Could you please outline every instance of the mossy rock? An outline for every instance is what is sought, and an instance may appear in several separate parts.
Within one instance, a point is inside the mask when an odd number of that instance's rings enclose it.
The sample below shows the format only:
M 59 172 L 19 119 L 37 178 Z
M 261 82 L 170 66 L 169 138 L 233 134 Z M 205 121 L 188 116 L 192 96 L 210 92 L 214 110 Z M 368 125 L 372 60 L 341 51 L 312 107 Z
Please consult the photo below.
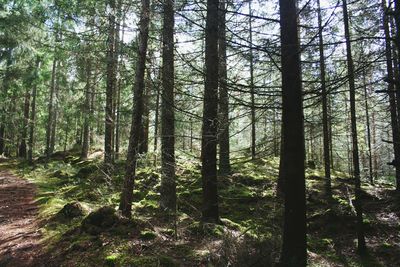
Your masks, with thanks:
M 82 205 L 78 202 L 70 202 L 72 203 L 67 203 L 56 215 L 57 218 L 64 219 L 73 219 L 75 218 L 84 216 L 86 212 Z
M 149 241 L 147 240 L 155 240 L 153 239 L 157 238 L 157 233 L 153 232 L 155 231 L 147 230 L 143 230 L 142 232 L 141 230 L 140 237 L 143 240 Z
M 81 178 L 85 178 L 89 177 L 89 175 L 93 173 L 98 169 L 97 166 L 93 165 L 83 166 L 77 173 L 76 176 Z
M 81 224 L 81 228 L 83 231 L 93 235 L 96 235 L 109 229 L 114 226 L 119 222 L 120 222 L 120 218 L 118 217 L 114 208 L 113 207 L 105 206 L 91 213 L 83 220 Z
M 215 224 L 209 223 L 208 223 L 195 222 L 189 226 L 188 229 L 191 233 L 191 234 L 199 236 L 207 236 L 220 237 L 222 236 L 224 231 L 223 226 Z

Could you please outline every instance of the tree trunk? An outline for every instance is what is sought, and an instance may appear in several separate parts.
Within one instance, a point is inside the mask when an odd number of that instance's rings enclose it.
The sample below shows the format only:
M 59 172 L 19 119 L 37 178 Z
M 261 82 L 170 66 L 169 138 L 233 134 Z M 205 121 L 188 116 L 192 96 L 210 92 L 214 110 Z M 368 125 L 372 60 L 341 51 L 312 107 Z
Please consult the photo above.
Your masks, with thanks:
M 143 122 L 140 138 L 140 145 L 139 152 L 140 154 L 144 154 L 148 152 L 148 147 L 149 127 L 150 120 L 149 116 L 150 112 L 149 105 L 150 99 L 151 83 L 151 79 L 150 72 L 151 71 L 147 70 L 147 77 L 145 83 L 144 105 L 143 115 L 142 124 Z
M 388 91 L 390 107 L 391 122 L 394 154 L 394 164 L 396 176 L 396 190 L 399 191 L 400 189 L 400 137 L 399 124 L 397 110 L 395 90 L 394 77 L 394 71 L 392 63 L 392 49 L 390 41 L 391 39 L 389 21 L 389 19 L 385 12 L 386 10 L 386 1 L 384 0 L 382 2 L 382 8 L 384 12 L 384 27 L 386 50 L 386 62 L 388 82 Z
M 161 128 L 162 135 L 161 142 L 161 158 L 162 162 L 161 193 L 160 205 L 162 209 L 166 209 L 174 212 L 176 209 L 176 193 L 175 170 L 175 129 L 174 100 L 174 0 L 164 0 L 163 6 L 164 10 L 163 33 L 163 47 L 162 84 L 161 122 L 162 123 Z
M 227 44 L 226 39 L 226 0 L 221 0 L 220 4 L 220 8 L 219 15 L 220 13 L 219 30 L 219 99 L 219 134 L 218 138 L 219 146 L 219 173 L 222 175 L 226 175 L 230 174 L 231 170 L 230 161 L 229 118 L 229 99 L 227 83 L 227 55 L 226 48 Z
M 150 0 L 141 0 L 142 7 L 141 10 L 139 26 L 139 38 L 137 56 L 134 90 L 134 102 L 130 135 L 126 166 L 126 170 L 119 208 L 124 216 L 129 217 L 131 216 L 131 209 L 133 196 L 134 178 L 135 180 L 137 159 L 139 148 L 139 140 L 142 122 L 144 103 L 143 95 L 144 93 L 144 81 L 146 57 L 147 51 L 149 30 L 150 12 Z
M 107 53 L 107 64 L 106 93 L 105 121 L 104 160 L 104 162 L 107 168 L 113 165 L 114 153 L 113 145 L 114 127 L 114 101 L 116 78 L 115 53 L 115 47 L 116 17 L 115 19 L 116 5 L 115 0 L 106 0 L 110 8 L 110 13 L 108 19 L 109 23 L 108 28 Z
M 52 126 L 50 140 L 50 154 L 52 154 L 55 150 L 56 139 L 56 135 L 58 116 L 58 112 L 59 92 L 59 77 L 60 63 L 61 62 L 57 61 L 56 75 L 55 86 L 54 95 L 53 112 L 52 121 L 53 119 Z
M 6 137 L 7 115 L 7 108 L 5 104 L 3 104 L 0 110 L 1 114 L 0 129 L 0 155 L 7 152 L 6 151 L 6 141 L 5 143 Z M 4 77 L 3 85 L 3 89 L 1 93 L 3 97 L 2 99 L 6 99 L 8 93 L 10 78 L 10 68 L 12 64 L 12 50 L 13 49 L 9 48 L 6 53 L 6 69 Z
M 307 262 L 306 227 L 306 209 L 305 186 L 305 168 L 304 164 L 305 158 L 304 128 L 302 98 L 301 66 L 300 59 L 300 43 L 298 35 L 298 22 L 296 0 L 280 0 L 281 48 L 282 76 L 282 99 L 283 145 L 282 162 L 285 167 L 281 169 L 284 185 L 284 201 L 285 205 L 284 216 L 283 238 L 281 260 L 283 266 L 306 266 Z
M 122 59 L 122 51 L 123 53 L 122 46 L 123 42 L 125 33 L 125 14 L 122 16 L 124 16 L 122 22 L 122 31 L 121 44 L 119 47 L 119 61 L 118 66 L 120 74 L 118 77 L 117 86 L 116 115 L 115 136 L 115 159 L 117 160 L 119 159 L 120 149 L 120 126 L 121 110 L 120 112 L 121 104 L 121 96 L 122 84 L 121 73 L 122 63 L 121 65 Z
M 21 143 L 19 147 L 19 153 L 18 153 L 20 158 L 27 159 L 27 140 L 29 121 L 30 102 L 31 100 L 31 93 L 28 87 L 26 90 L 24 104 L 24 116 L 22 132 L 21 137 Z M 32 82 L 28 85 L 32 86 Z
M 85 93 L 84 114 L 83 139 L 82 143 L 81 156 L 80 154 L 81 159 L 87 159 L 89 151 L 90 135 L 90 125 L 91 111 L 91 107 L 90 105 L 92 96 L 91 83 L 91 62 L 90 53 L 88 50 L 87 54 L 88 58 L 86 60 L 86 67 L 85 65 L 86 73 L 86 80 Z
M 57 54 L 57 50 L 55 50 L 54 53 L 54 57 L 52 67 L 51 83 L 49 97 L 48 110 L 48 114 L 46 132 L 46 147 L 45 152 L 47 160 L 48 160 L 53 152 L 51 148 L 51 144 L 52 134 L 54 119 L 54 103 L 56 86 L 57 64 L 57 60 L 56 56 Z
M 154 138 L 154 144 L 153 151 L 156 152 L 158 147 L 158 140 L 159 122 L 159 115 L 160 97 L 160 92 L 159 87 L 158 85 L 156 92 L 156 100 L 155 113 Z
M 321 90 L 322 92 L 322 106 L 323 138 L 323 152 L 324 158 L 325 180 L 326 178 L 325 184 L 325 188 L 327 196 L 330 197 L 332 196 L 331 187 L 331 172 L 330 165 L 331 161 L 330 157 L 329 128 L 328 109 L 328 105 L 326 83 L 326 74 L 325 61 L 324 50 L 323 31 L 322 18 L 320 4 L 320 0 L 317 1 L 318 7 L 318 15 L 319 37 L 319 45 L 320 67 Z
M 37 82 L 38 74 L 41 62 L 39 57 L 37 57 L 35 71 L 34 80 L 32 84 L 32 90 L 31 95 L 32 99 L 30 116 L 29 127 L 29 132 L 28 153 L 28 163 L 31 164 L 33 163 L 33 155 L 34 141 L 34 137 L 36 114 L 36 107 L 37 87 Z
M 254 77 L 254 59 L 253 52 L 252 21 L 252 17 L 251 0 L 249 2 L 249 35 L 250 41 L 249 39 L 250 53 L 250 82 L 251 104 L 251 155 L 252 159 L 255 159 L 256 155 L 256 120 L 255 99 Z
M 366 80 L 366 74 L 364 70 L 363 77 L 364 97 L 365 110 L 366 114 L 366 124 L 367 138 L 368 154 L 369 174 L 369 179 L 371 184 L 374 184 L 373 177 L 373 173 L 372 154 L 371 135 L 371 131 L 369 113 L 368 93 L 367 89 L 368 91 Z
M 217 183 L 217 166 L 216 162 L 217 144 L 217 131 L 218 109 L 218 25 L 218 16 L 219 0 L 207 0 L 207 13 L 205 39 L 205 65 L 206 71 L 204 95 L 202 141 L 201 159 L 202 165 L 201 173 L 202 177 L 203 201 L 202 216 L 202 221 L 215 223 L 219 222 L 218 196 Z
M 356 110 L 355 87 L 354 68 L 352 55 L 348 13 L 347 6 L 347 0 L 343 0 L 343 11 L 344 27 L 346 42 L 348 73 L 349 84 L 350 104 L 351 124 L 352 144 L 353 148 L 352 152 L 353 160 L 353 173 L 355 181 L 355 207 L 357 219 L 357 229 L 358 249 L 358 253 L 361 255 L 365 254 L 367 249 L 366 247 L 364 230 L 363 219 L 363 213 L 361 199 L 360 200 L 361 192 L 360 170 L 359 159 L 358 138 L 357 131 Z

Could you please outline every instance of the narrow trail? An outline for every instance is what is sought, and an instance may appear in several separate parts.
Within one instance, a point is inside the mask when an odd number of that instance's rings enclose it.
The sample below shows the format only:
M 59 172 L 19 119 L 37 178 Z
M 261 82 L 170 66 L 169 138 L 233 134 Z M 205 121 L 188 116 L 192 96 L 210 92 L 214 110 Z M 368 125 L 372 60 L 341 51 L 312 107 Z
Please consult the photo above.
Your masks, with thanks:
M 34 201 L 36 190 L 34 185 L 25 180 L 15 176 L 6 170 L 0 168 L 0 267 L 7 266 L 13 267 L 22 266 L 34 266 L 33 262 L 40 251 L 40 235 L 37 216 L 38 207 Z

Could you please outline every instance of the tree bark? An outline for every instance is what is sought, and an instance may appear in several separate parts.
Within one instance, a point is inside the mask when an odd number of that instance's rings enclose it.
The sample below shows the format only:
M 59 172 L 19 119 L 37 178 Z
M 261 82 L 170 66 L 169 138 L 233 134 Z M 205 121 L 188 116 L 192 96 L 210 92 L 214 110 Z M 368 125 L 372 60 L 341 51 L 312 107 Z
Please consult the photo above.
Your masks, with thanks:
M 218 138 L 219 146 L 219 173 L 222 175 L 226 175 L 230 174 L 231 170 L 230 161 L 230 150 L 229 117 L 229 97 L 227 83 L 227 54 L 226 49 L 227 45 L 226 36 L 226 0 L 221 0 L 219 13 L 220 17 L 219 26 L 219 37 L 218 41 L 219 47 L 219 134 Z
M 364 228 L 363 221 L 363 212 L 361 200 L 360 198 L 361 194 L 361 189 L 360 170 L 359 159 L 358 138 L 357 129 L 356 110 L 355 87 L 354 68 L 352 55 L 351 38 L 350 40 L 349 20 L 347 6 L 347 0 L 342 0 L 343 6 L 343 11 L 344 27 L 346 42 L 347 61 L 349 85 L 350 103 L 351 124 L 352 144 L 353 148 L 352 152 L 353 160 L 353 173 L 355 181 L 355 206 L 357 221 L 357 225 L 358 253 L 363 256 L 367 251 L 365 240 Z
M 36 106 L 37 88 L 37 84 L 38 74 L 41 62 L 40 58 L 38 57 L 37 56 L 35 71 L 34 80 L 32 84 L 32 88 L 31 97 L 32 97 L 31 104 L 31 108 L 29 124 L 29 131 L 28 152 L 28 163 L 31 164 L 33 163 L 33 155 L 34 141 L 34 137 L 36 114 Z
M 0 110 L 1 114 L 0 129 L 0 155 L 7 152 L 6 151 L 6 136 L 7 114 L 7 106 L 3 104 Z M 12 63 L 12 50 L 13 49 L 9 48 L 6 53 L 6 69 L 4 77 L 2 95 L 4 100 L 7 96 L 9 88 L 10 76 L 10 70 Z
M 56 86 L 57 64 L 57 49 L 55 49 L 52 67 L 51 83 L 49 97 L 48 110 L 48 114 L 46 132 L 46 147 L 45 152 L 47 160 L 48 160 L 53 152 L 51 148 L 51 144 L 52 134 L 54 119 L 54 103 Z
M 116 16 L 115 18 L 116 6 L 116 0 L 106 0 L 110 8 L 110 13 L 108 19 L 109 23 L 108 28 L 107 53 L 107 61 L 106 96 L 105 118 L 104 153 L 104 162 L 107 168 L 113 165 L 114 155 L 113 141 L 114 131 L 114 120 L 115 116 L 114 109 L 114 100 L 116 80 L 115 48 Z
M 161 141 L 162 165 L 161 188 L 160 190 L 161 194 L 160 205 L 162 209 L 166 209 L 175 212 L 176 208 L 176 193 L 175 170 L 175 128 L 174 99 L 174 0 L 164 0 L 163 6 L 164 10 L 163 31 L 163 47 L 162 80 L 162 90 L 161 117 L 161 126 L 162 136 Z
M 25 93 L 24 106 L 24 117 L 22 129 L 21 139 L 21 143 L 19 147 L 19 153 L 18 153 L 20 158 L 27 159 L 27 138 L 28 132 L 30 107 L 31 97 L 31 93 L 29 88 L 27 88 Z M 32 83 L 32 82 L 28 83 L 31 87 Z
M 203 201 L 202 216 L 202 221 L 207 222 L 215 223 L 219 222 L 218 196 L 217 183 L 217 166 L 216 162 L 217 144 L 217 131 L 218 109 L 218 32 L 219 20 L 218 16 L 219 0 L 207 0 L 207 13 L 205 39 L 205 67 L 206 71 L 203 110 L 202 146 L 201 155 L 202 168 L 201 172 L 202 176 Z
M 254 65 L 253 44 L 252 22 L 252 17 L 251 0 L 249 0 L 249 33 L 250 41 L 249 39 L 250 53 L 250 82 L 251 104 L 251 155 L 252 159 L 255 159 L 256 155 L 256 119 L 255 98 L 254 77 Z
M 374 184 L 373 175 L 372 153 L 371 136 L 371 132 L 369 112 L 368 94 L 368 90 L 366 80 L 366 74 L 364 70 L 363 77 L 364 97 L 364 101 L 366 116 L 366 126 L 367 138 L 368 154 L 369 174 L 369 179 L 371 184 Z
M 296 0 L 280 0 L 281 48 L 282 76 L 282 98 L 283 146 L 282 161 L 284 168 L 280 168 L 284 184 L 284 201 L 285 205 L 284 216 L 283 238 L 281 260 L 282 266 L 306 266 L 307 262 L 306 227 L 306 209 L 305 186 L 305 150 L 302 93 L 301 68 L 300 57 L 300 43 L 298 35 L 298 20 Z
M 395 85 L 393 82 L 394 78 L 394 72 L 392 60 L 392 47 L 390 42 L 391 38 L 390 32 L 389 19 L 385 12 L 386 10 L 386 1 L 382 0 L 382 7 L 384 15 L 384 27 L 386 50 L 386 62 L 388 82 L 388 90 L 390 109 L 391 120 L 392 132 L 393 143 L 394 155 L 394 164 L 396 176 L 396 190 L 400 192 L 400 137 L 399 124 L 397 110 L 397 106 L 399 103 L 396 104 Z
M 84 114 L 83 139 L 82 143 L 81 156 L 80 154 L 81 159 L 87 159 L 89 151 L 90 141 L 90 129 L 91 107 L 91 100 L 92 96 L 91 83 L 91 70 L 92 72 L 90 53 L 91 52 L 87 51 L 87 56 L 85 69 L 86 71 L 86 80 L 85 93 Z
M 328 101 L 326 85 L 326 72 L 324 51 L 323 30 L 321 10 L 320 4 L 320 0 L 317 0 L 318 8 L 318 15 L 319 37 L 319 45 L 320 67 L 321 90 L 322 92 L 322 112 L 323 118 L 322 116 L 323 128 L 323 152 L 324 158 L 325 180 L 326 178 L 325 184 L 325 188 L 327 196 L 330 197 L 332 196 L 331 187 L 331 172 L 330 165 L 331 161 L 330 156 L 329 130 L 328 105 Z
M 149 27 L 150 17 L 150 0 L 141 0 L 142 5 L 141 10 L 139 26 L 139 38 L 137 56 L 136 68 L 134 87 L 134 103 L 132 117 L 131 129 L 129 143 L 124 181 L 119 208 L 124 216 L 129 217 L 131 216 L 131 209 L 132 205 L 134 181 L 136 173 L 136 166 L 139 149 L 139 140 L 142 122 L 144 103 L 143 95 L 144 93 L 144 81 L 146 57 L 148 44 Z

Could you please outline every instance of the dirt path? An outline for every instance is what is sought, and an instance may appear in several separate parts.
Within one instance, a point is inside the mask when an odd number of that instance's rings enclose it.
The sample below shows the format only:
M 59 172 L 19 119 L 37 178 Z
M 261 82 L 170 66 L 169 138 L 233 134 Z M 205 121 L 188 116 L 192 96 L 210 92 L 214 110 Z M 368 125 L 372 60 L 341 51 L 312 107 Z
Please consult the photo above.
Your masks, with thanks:
M 35 186 L 25 180 L 15 176 L 6 170 L 0 170 L 0 267 L 7 266 L 13 267 L 22 266 L 33 266 L 33 260 L 40 250 L 40 233 L 38 229 L 38 221 L 36 217 L 38 208 L 34 201 L 35 191 Z

